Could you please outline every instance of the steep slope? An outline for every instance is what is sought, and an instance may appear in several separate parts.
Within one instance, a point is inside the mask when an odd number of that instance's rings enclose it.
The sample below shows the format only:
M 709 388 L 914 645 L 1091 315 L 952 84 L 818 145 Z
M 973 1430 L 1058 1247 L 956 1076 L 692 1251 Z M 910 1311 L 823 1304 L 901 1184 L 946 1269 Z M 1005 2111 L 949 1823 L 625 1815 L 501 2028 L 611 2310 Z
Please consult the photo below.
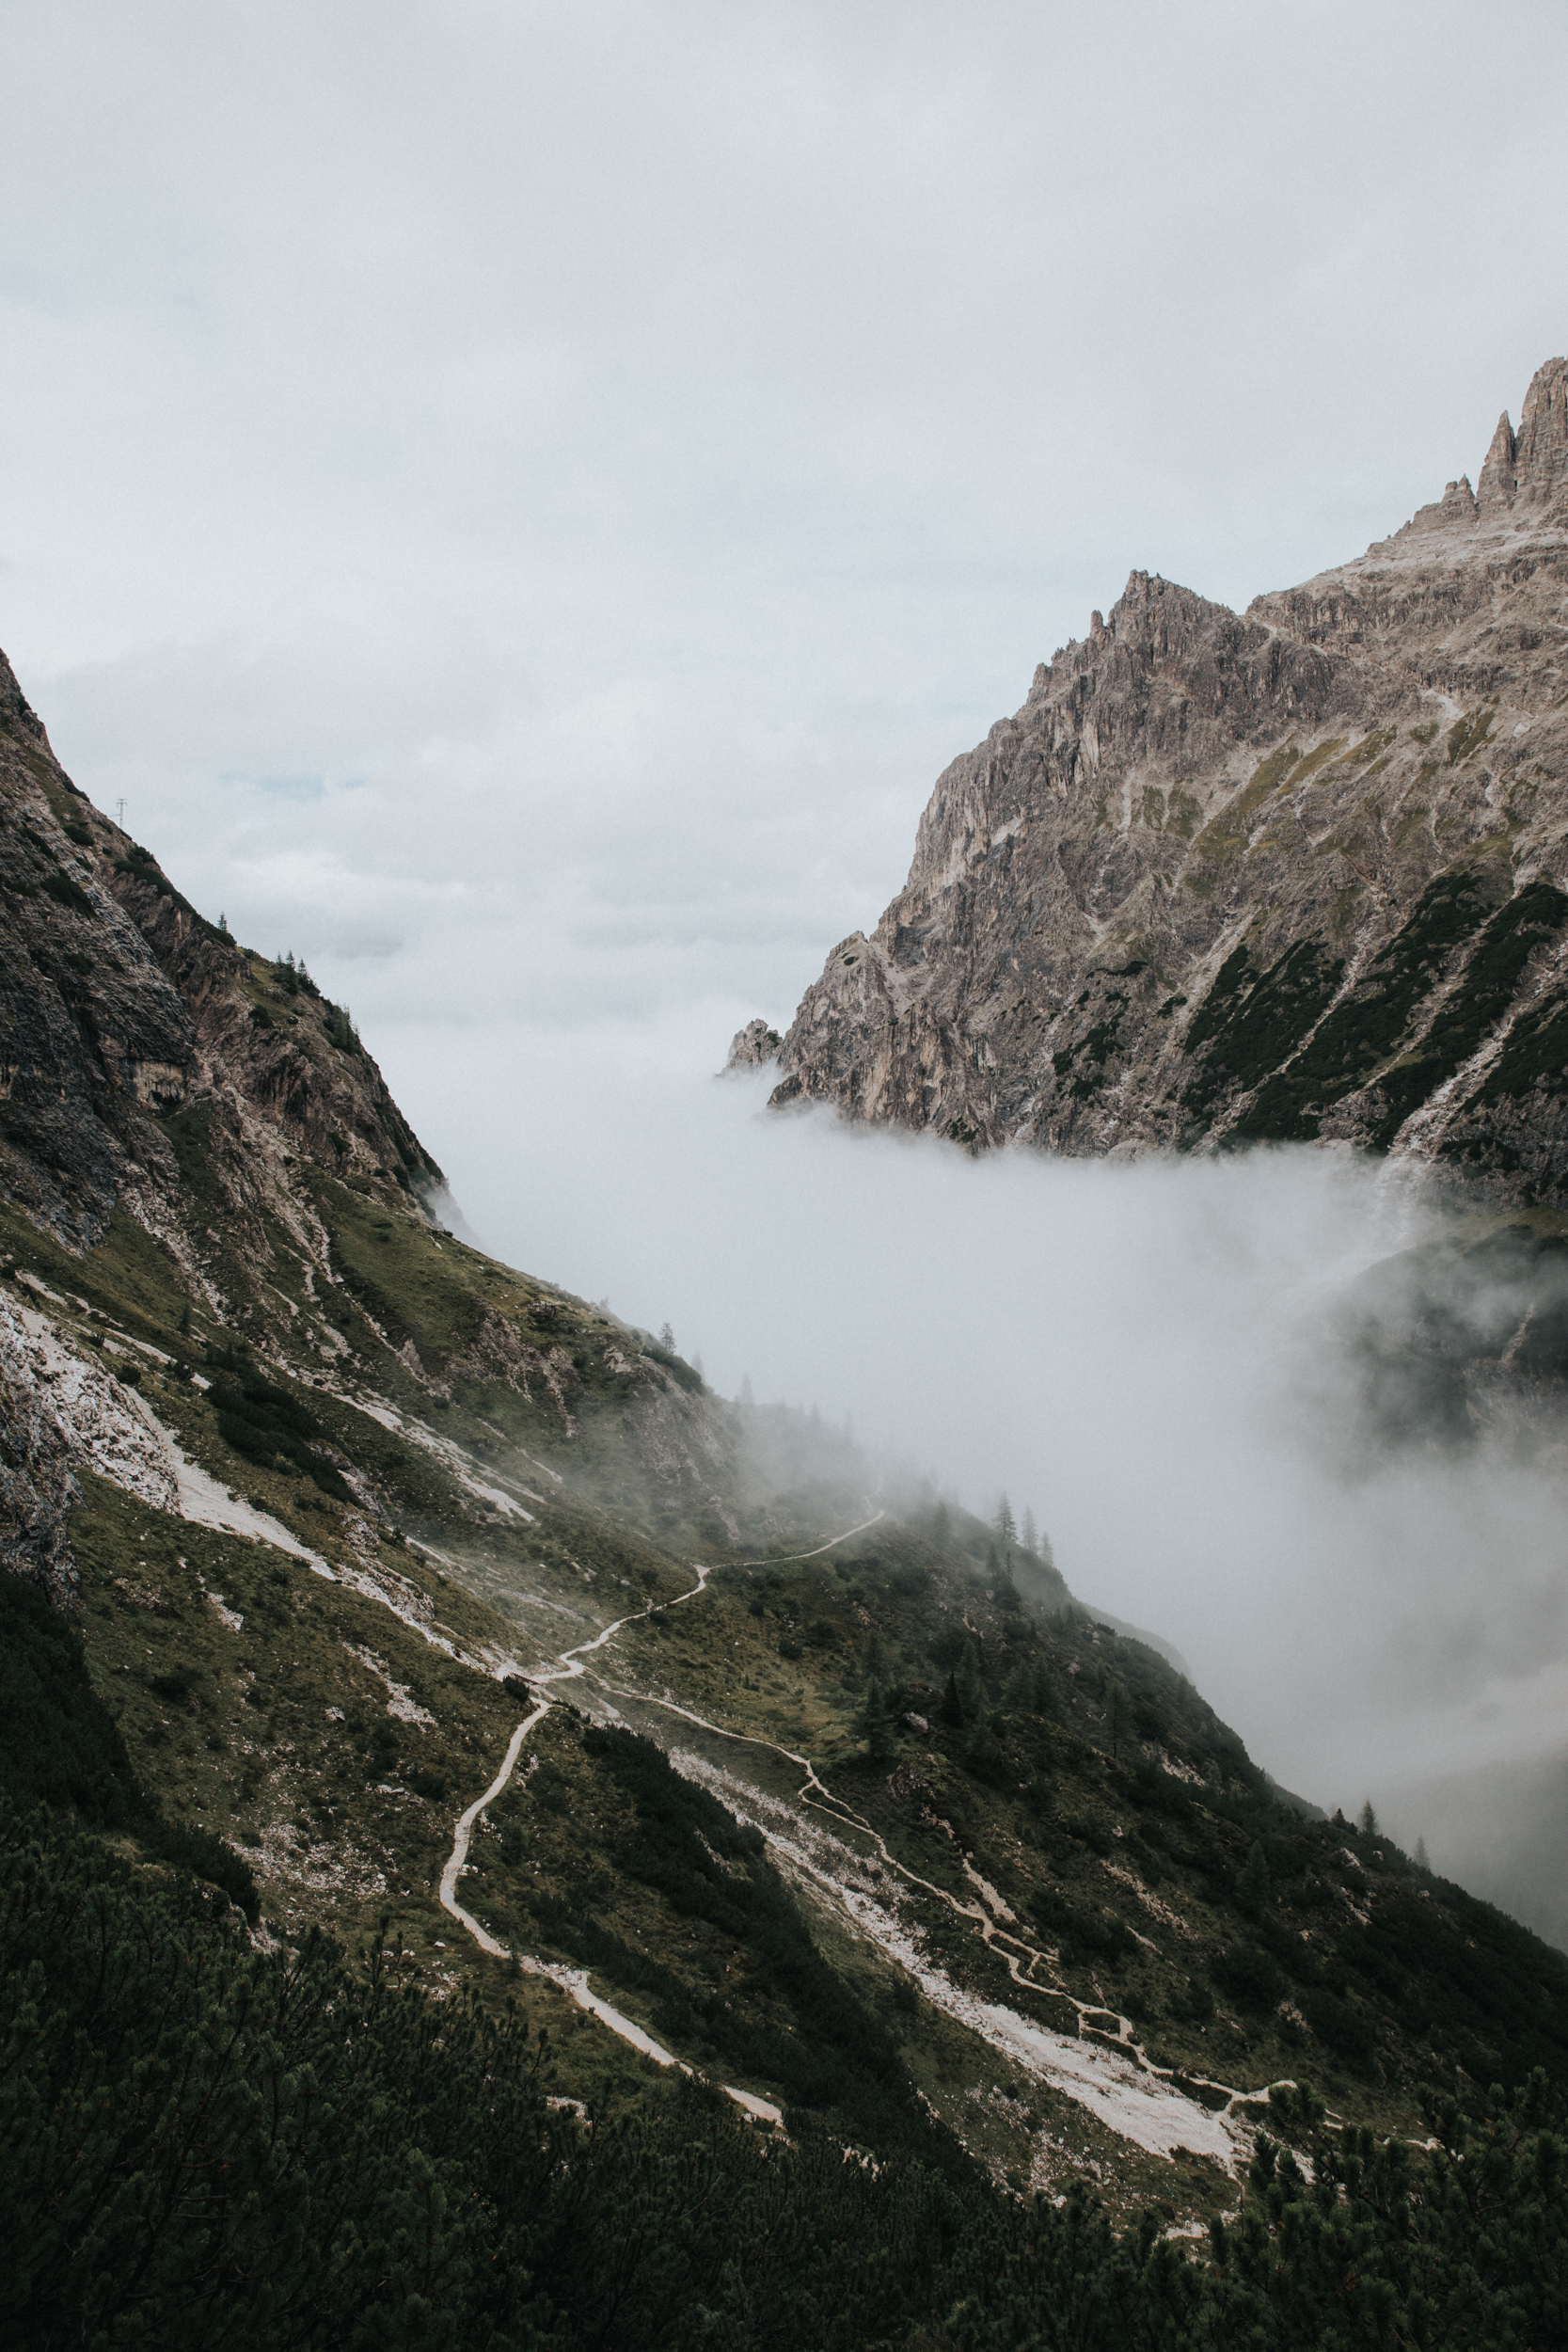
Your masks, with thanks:
M 682 2067 L 713 2076 L 741 2112 L 976 2186 L 984 2175 L 1057 2193 L 1087 2180 L 1112 2207 L 1195 2226 L 1235 2202 L 1273 2084 L 1309 2070 L 1342 2125 L 1417 2131 L 1423 2075 L 1468 2086 L 1568 2074 L 1568 1961 L 1384 1844 L 1287 1801 L 1167 1659 L 1076 1610 L 1053 1568 L 918 1490 L 887 1486 L 852 1446 L 785 1412 L 727 1405 L 649 1337 L 458 1242 L 439 1225 L 439 1179 L 345 1018 L 294 964 L 250 954 L 184 903 L 156 864 L 73 791 L 12 682 L 0 719 L 9 1073 L 0 1240 L 0 1780 L 96 1826 L 143 1893 L 190 1866 L 260 1915 L 259 1944 L 298 1949 L 321 1928 L 353 1952 L 388 1932 L 382 1969 L 502 2012 L 521 1991 L 552 2098 L 663 2115 Z M 73 1684 L 39 1594 L 81 1640 Z
M 1137 571 L 1107 618 L 1038 669 L 1023 707 L 942 774 L 922 819 L 909 881 L 872 931 L 839 943 L 783 1041 L 774 1102 L 830 1101 L 849 1117 L 931 1129 L 977 1147 L 1018 1137 L 1073 1153 L 1193 1146 L 1209 1139 L 1339 1137 L 1443 1160 L 1512 1198 L 1560 1203 L 1568 1192 L 1568 361 L 1537 372 L 1516 437 L 1503 417 L 1473 496 L 1465 480 L 1360 559 L 1234 612 Z

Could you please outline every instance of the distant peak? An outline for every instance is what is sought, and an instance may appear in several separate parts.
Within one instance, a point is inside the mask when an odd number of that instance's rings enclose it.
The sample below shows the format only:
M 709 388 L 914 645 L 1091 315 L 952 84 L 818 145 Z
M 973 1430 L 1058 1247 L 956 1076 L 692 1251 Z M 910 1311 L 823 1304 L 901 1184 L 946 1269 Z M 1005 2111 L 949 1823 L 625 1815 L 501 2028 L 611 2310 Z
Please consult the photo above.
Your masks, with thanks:
M 1537 370 L 1526 396 L 1516 435 L 1505 411 L 1498 421 L 1478 485 L 1478 505 L 1483 516 L 1513 507 L 1518 501 L 1544 501 L 1568 485 L 1568 360 L 1555 357 Z
M 1477 496 L 1478 506 L 1483 516 L 1499 508 L 1512 506 L 1515 492 L 1516 441 L 1506 409 L 1500 416 L 1481 472 Z
M 780 1033 L 758 1016 L 737 1032 L 732 1041 L 723 1074 L 749 1069 L 765 1067 L 777 1059 L 783 1043 Z
M 8 721 L 41 740 L 46 739 L 43 724 L 25 699 L 14 672 L 4 652 L 0 650 L 0 721 Z

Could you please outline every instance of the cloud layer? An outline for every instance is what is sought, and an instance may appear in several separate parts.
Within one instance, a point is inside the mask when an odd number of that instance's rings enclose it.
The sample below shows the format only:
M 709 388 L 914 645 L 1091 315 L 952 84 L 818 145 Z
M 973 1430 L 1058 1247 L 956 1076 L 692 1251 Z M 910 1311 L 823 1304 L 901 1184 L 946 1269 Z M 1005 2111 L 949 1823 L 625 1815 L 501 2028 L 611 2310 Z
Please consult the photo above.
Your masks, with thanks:
M 1396 1469 L 1349 1484 L 1300 1428 L 1298 1316 L 1424 1212 L 1325 1158 L 1191 1170 L 990 1167 L 800 1124 L 762 1126 L 704 1078 L 746 1016 L 785 1017 L 837 937 L 875 916 L 902 878 L 928 787 L 1138 564 L 1235 604 L 1359 549 L 1468 468 L 1561 335 L 1568 222 L 1557 204 L 1568 21 L 1551 6 L 1351 8 L 720 5 L 704 0 L 343 0 L 332 7 L 20 1 L 7 15 L 8 127 L 0 160 L 0 635 L 77 779 L 154 849 L 188 896 L 263 949 L 301 952 L 358 1025 L 492 1245 L 702 1346 L 711 1373 L 848 1408 L 980 1498 L 1005 1484 L 1050 1524 L 1080 1587 L 1167 1630 L 1273 1768 L 1326 1797 L 1530 1750 L 1557 1701 L 1559 1563 L 1539 1474 Z
M 167 860 L 192 896 L 264 945 L 293 944 L 368 1021 L 429 1005 L 456 1019 L 479 997 L 552 1026 L 609 1019 L 733 1027 L 752 1010 L 786 1013 L 833 940 L 878 910 L 901 878 L 928 785 L 1141 564 L 1234 602 L 1360 548 L 1481 456 L 1498 408 L 1560 343 L 1567 228 L 1538 194 L 1556 164 L 1568 37 L 1560 10 L 1505 6 L 1481 44 L 1458 5 L 1303 10 L 774 6 L 531 0 L 123 8 L 88 0 L 9 12 L 7 71 L 21 91 L 0 163 L 1 640 L 39 698 L 68 764 Z

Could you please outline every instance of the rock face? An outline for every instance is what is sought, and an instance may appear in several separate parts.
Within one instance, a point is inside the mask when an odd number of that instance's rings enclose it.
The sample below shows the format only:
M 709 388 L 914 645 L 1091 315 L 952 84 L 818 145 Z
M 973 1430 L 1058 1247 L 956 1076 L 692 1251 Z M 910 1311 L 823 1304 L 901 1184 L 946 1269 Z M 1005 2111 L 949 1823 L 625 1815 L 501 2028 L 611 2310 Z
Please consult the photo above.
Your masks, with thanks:
M 100 813 L 63 772 L 3 653 L 0 660 L 0 1191 L 74 1250 L 94 1247 L 121 1200 L 156 1234 L 182 1179 L 168 1120 L 200 1107 L 218 1149 L 228 1142 L 235 1188 L 230 1210 L 258 1207 L 269 1182 L 281 1182 L 290 1149 L 310 1151 L 342 1173 L 392 1173 L 414 1198 L 439 1184 L 441 1172 L 415 1138 L 341 1010 L 325 1001 L 306 973 L 249 954 L 188 905 L 151 856 Z
M 773 1103 L 829 1101 L 850 1118 L 932 1129 L 975 1149 L 1015 1138 L 1078 1154 L 1196 1145 L 1209 1139 L 1338 1137 L 1440 1159 L 1508 1198 L 1568 1200 L 1568 362 L 1553 359 L 1531 382 L 1517 435 L 1503 417 L 1473 494 L 1465 479 L 1359 559 L 1235 613 L 1161 579 L 1135 572 L 1111 615 L 1038 669 L 1023 707 L 941 776 L 921 822 L 909 881 L 875 929 L 839 943 L 784 1039 Z
M 767 1066 L 777 1058 L 783 1043 L 780 1034 L 758 1016 L 745 1025 L 732 1040 L 723 1074 Z

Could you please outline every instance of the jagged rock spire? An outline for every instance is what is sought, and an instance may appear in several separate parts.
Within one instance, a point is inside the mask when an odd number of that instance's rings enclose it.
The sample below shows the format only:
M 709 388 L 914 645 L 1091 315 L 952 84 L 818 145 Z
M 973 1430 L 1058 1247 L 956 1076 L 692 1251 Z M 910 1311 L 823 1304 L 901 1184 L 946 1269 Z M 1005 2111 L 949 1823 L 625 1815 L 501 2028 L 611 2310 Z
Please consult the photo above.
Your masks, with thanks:
M 1478 506 L 1483 516 L 1513 505 L 1516 485 L 1515 474 L 1516 442 L 1507 410 L 1500 417 L 1481 472 L 1477 494 Z
M 1538 499 L 1547 499 L 1568 485 L 1568 358 L 1553 358 L 1537 371 L 1525 400 L 1516 445 L 1515 471 L 1519 489 L 1530 488 Z
M 1483 516 L 1513 507 L 1520 498 L 1535 502 L 1548 500 L 1568 485 L 1568 360 L 1557 357 L 1537 370 L 1525 399 L 1518 435 L 1514 434 L 1506 410 L 1499 420 L 1480 480 L 1477 501 Z

